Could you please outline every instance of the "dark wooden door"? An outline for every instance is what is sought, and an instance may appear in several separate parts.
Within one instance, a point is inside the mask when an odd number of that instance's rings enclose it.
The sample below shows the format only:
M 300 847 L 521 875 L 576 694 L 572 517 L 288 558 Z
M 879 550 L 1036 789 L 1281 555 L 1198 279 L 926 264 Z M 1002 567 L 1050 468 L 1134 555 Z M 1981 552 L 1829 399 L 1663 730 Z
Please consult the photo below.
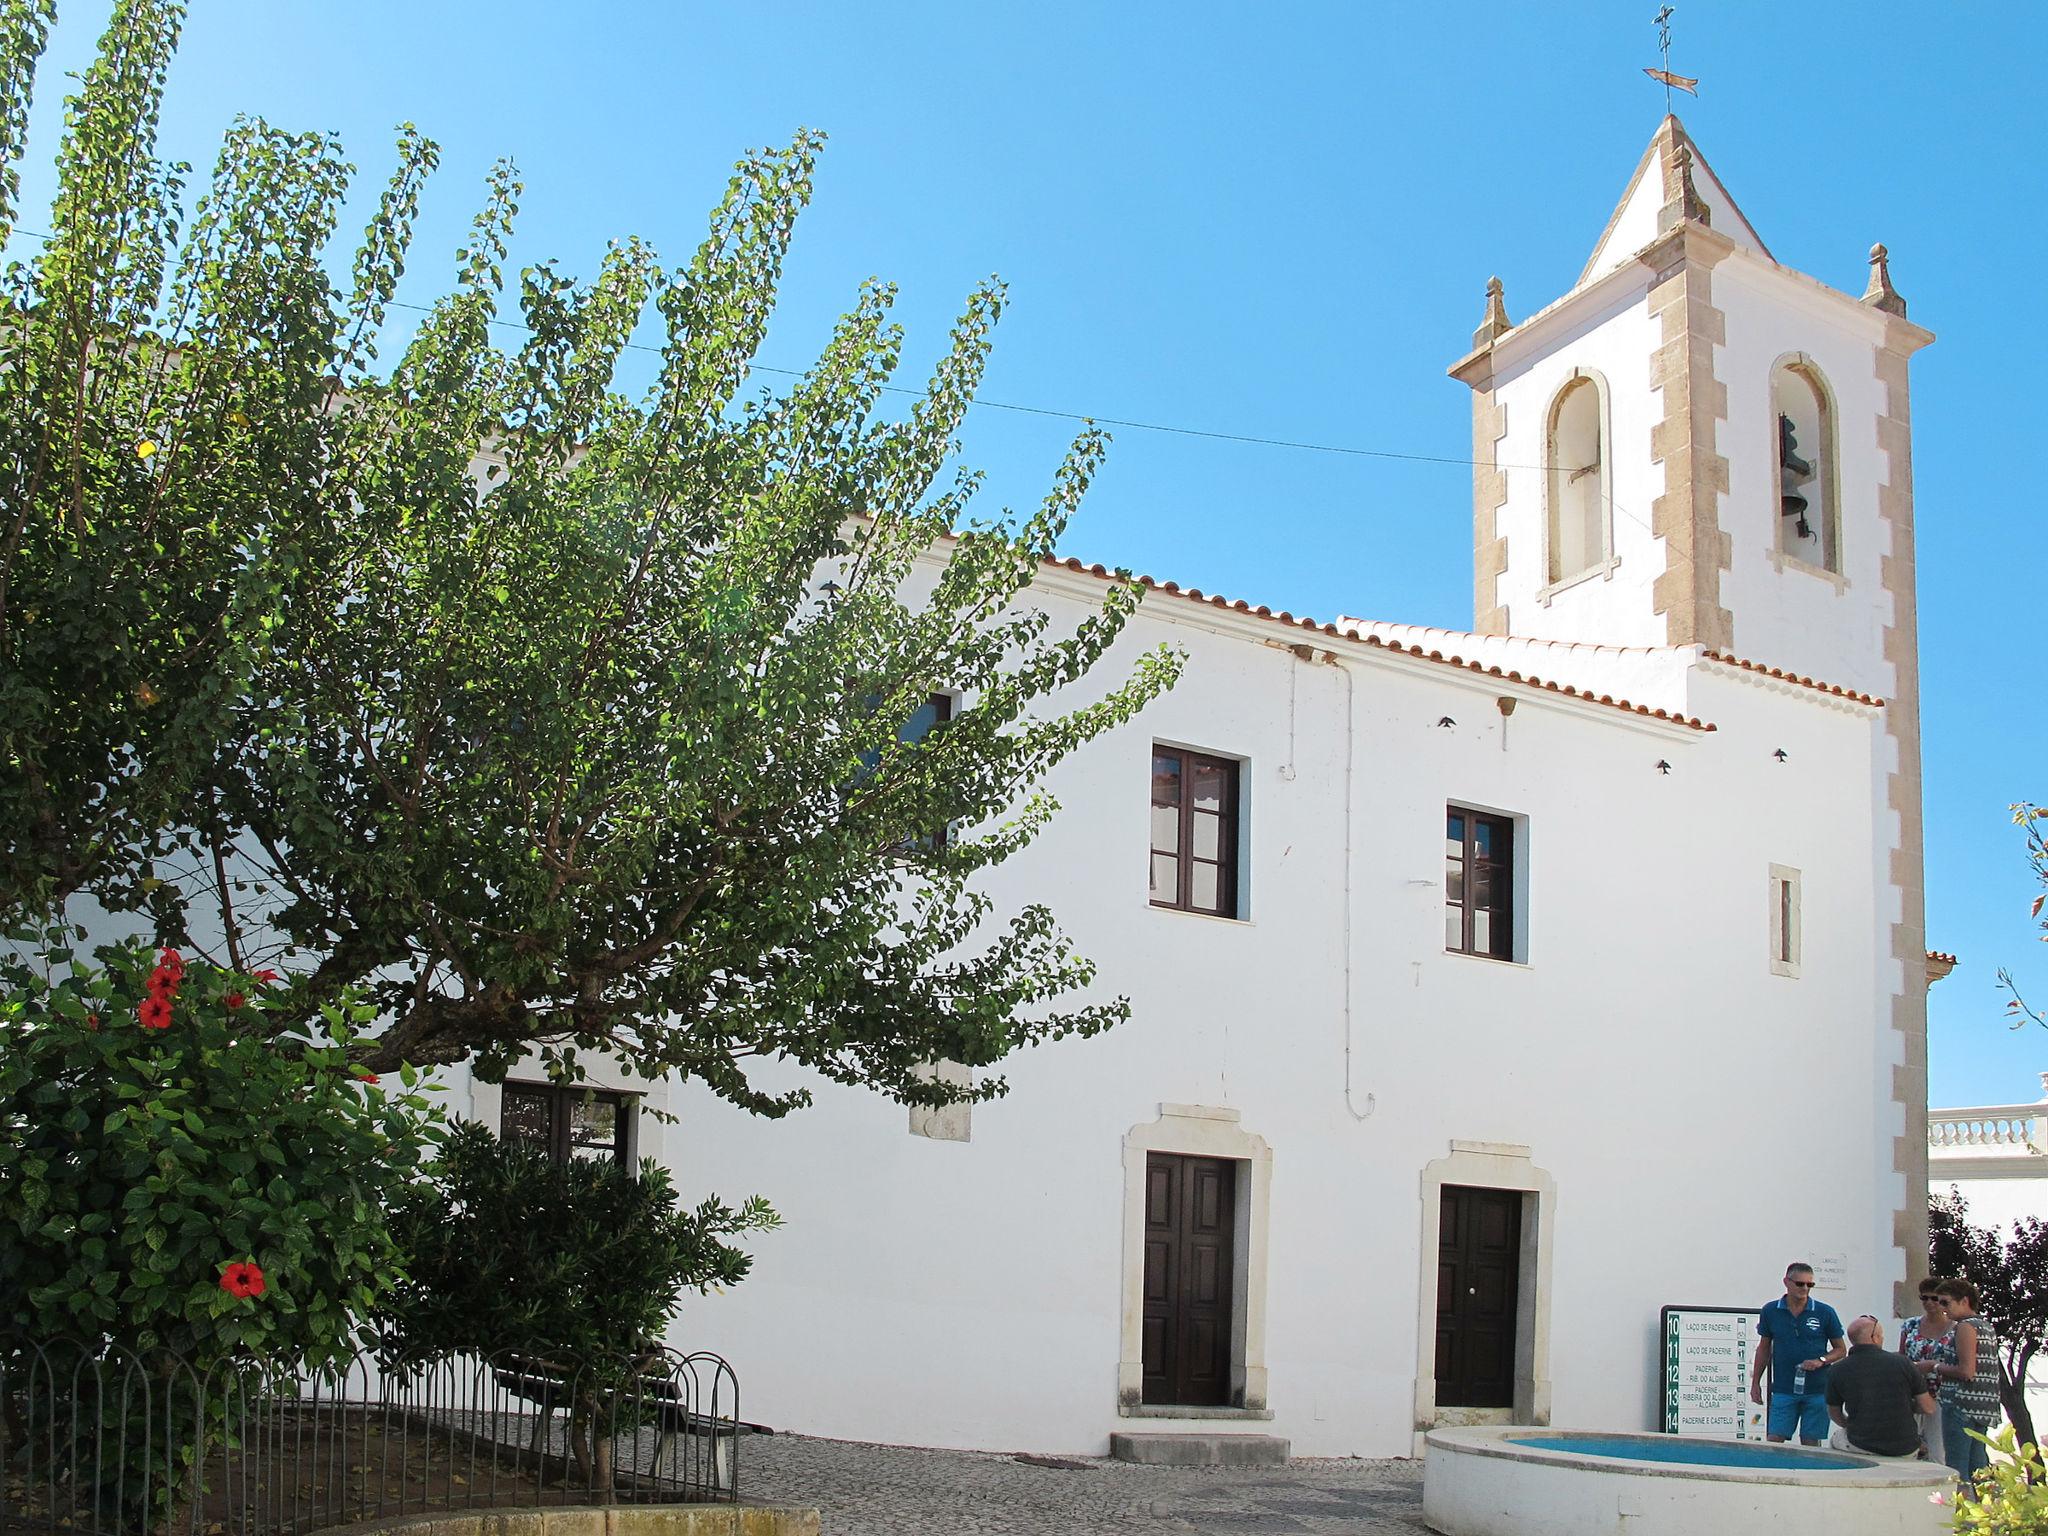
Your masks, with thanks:
M 1446 1185 L 1441 1192 L 1435 1402 L 1440 1406 L 1513 1407 L 1522 1192 Z
M 1231 1401 L 1232 1287 L 1236 1164 L 1230 1160 L 1149 1153 L 1146 1179 L 1142 1397 L 1149 1404 L 1221 1406 Z

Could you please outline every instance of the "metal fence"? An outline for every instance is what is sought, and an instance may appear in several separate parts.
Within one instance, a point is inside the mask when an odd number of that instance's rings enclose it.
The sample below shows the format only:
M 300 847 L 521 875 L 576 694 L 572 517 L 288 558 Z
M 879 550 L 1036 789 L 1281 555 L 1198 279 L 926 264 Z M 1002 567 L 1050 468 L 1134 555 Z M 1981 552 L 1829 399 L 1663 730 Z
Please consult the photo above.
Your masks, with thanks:
M 291 1536 L 360 1520 L 494 1507 L 728 1501 L 738 1498 L 738 1380 L 724 1360 L 707 1353 L 601 1357 L 514 1350 L 406 1364 L 364 1350 L 314 1369 L 244 1358 L 203 1372 L 169 1352 L 0 1339 L 0 1536 Z

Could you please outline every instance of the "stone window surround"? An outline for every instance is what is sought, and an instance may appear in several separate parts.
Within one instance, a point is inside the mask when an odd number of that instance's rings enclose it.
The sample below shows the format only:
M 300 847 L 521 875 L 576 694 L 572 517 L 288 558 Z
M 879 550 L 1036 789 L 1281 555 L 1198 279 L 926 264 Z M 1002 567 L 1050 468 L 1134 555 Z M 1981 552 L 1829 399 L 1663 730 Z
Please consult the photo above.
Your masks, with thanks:
M 1421 1172 L 1421 1252 L 1414 1409 L 1417 1455 L 1424 1432 L 1445 1423 L 1505 1422 L 1540 1425 L 1551 1422 L 1549 1356 L 1556 1187 L 1548 1171 L 1534 1166 L 1529 1146 L 1453 1138 L 1448 1156 L 1428 1163 Z M 1523 1191 L 1518 1284 L 1514 1405 L 1506 1410 L 1438 1409 L 1435 1398 L 1435 1352 L 1438 1302 L 1437 1289 L 1442 1190 L 1445 1185 Z
M 1575 366 L 1552 395 L 1545 414 L 1545 426 L 1541 446 L 1541 522 L 1537 525 L 1542 554 L 1536 571 L 1545 580 L 1535 596 L 1546 607 L 1555 595 L 1597 575 L 1608 580 L 1620 562 L 1616 550 L 1612 475 L 1610 391 L 1605 376 L 1592 368 Z M 1602 554 L 1582 569 L 1561 574 L 1556 580 L 1549 579 L 1552 531 L 1556 519 L 1555 494 L 1555 458 L 1558 420 L 1566 394 L 1581 381 L 1589 383 L 1595 391 L 1601 496 L 1600 529 Z
M 1771 467 L 1773 524 L 1766 548 L 1772 553 L 1774 568 L 1781 572 L 1789 568 L 1839 582 L 1838 591 L 1847 588 L 1841 574 L 1849 568 L 1842 545 L 1846 521 L 1841 510 L 1838 444 L 1839 415 L 1833 389 L 1821 367 L 1805 351 L 1793 351 L 1781 355 L 1772 363 L 1767 379 L 1771 411 L 1767 462 Z M 1783 489 L 1777 426 L 1776 387 L 1779 372 L 1791 370 L 1815 395 L 1819 411 L 1821 441 L 1812 447 L 1816 476 L 1824 502 L 1823 548 L 1833 563 L 1820 565 L 1784 551 L 1780 545 Z
M 1769 954 L 1771 975 L 1796 979 L 1800 976 L 1803 921 L 1801 913 L 1801 873 L 1798 869 L 1773 863 L 1769 867 Z M 1789 887 L 1789 900 L 1781 893 Z
M 1229 1417 L 1269 1419 L 1266 1339 L 1268 1224 L 1272 1155 L 1267 1141 L 1242 1129 L 1239 1110 L 1216 1106 L 1161 1103 L 1157 1120 L 1133 1126 L 1123 1137 L 1122 1271 L 1117 1405 L 1119 1417 L 1210 1419 Z M 1232 1282 L 1232 1406 L 1226 1409 L 1144 1404 L 1142 1351 L 1146 1165 L 1150 1152 L 1228 1159 L 1238 1164 Z

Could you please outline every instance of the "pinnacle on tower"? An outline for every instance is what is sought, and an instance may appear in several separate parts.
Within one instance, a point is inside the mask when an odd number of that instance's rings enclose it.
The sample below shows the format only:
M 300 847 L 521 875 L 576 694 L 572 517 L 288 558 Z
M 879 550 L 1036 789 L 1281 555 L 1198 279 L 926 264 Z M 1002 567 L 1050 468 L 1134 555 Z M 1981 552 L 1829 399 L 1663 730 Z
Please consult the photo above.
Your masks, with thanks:
M 1474 350 L 1487 346 L 1501 335 L 1512 329 L 1513 324 L 1506 311 L 1504 299 L 1504 285 L 1497 275 L 1488 280 L 1486 308 L 1482 323 L 1473 336 Z
M 1861 302 L 1874 308 L 1903 318 L 1907 318 L 1907 304 L 1894 286 L 1889 272 L 1887 247 L 1881 243 L 1871 246 L 1869 258 L 1871 271 L 1868 285 Z

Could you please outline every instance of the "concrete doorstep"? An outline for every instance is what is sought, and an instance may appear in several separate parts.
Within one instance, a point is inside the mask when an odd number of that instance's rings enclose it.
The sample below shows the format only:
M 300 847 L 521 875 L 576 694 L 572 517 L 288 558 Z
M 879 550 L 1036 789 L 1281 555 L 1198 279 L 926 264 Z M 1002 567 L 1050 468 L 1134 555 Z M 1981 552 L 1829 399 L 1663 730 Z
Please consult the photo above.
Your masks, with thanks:
M 1169 1467 L 1281 1467 L 1290 1459 L 1290 1442 L 1284 1438 L 1265 1434 L 1180 1432 L 1176 1433 L 1113 1433 L 1110 1438 L 1110 1458 L 1133 1464 Z

